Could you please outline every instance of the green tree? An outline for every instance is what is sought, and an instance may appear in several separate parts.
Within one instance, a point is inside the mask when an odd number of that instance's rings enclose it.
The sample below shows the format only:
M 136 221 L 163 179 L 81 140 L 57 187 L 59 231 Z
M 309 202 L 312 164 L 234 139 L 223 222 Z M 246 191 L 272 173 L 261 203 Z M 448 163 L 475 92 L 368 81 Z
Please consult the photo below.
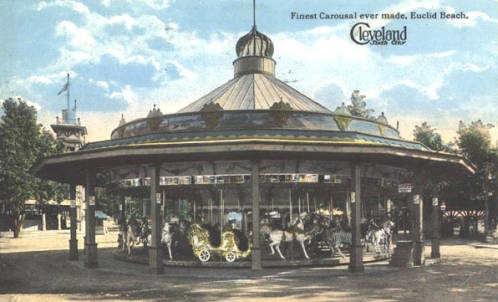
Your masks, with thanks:
M 49 132 L 42 131 L 41 125 L 37 123 L 37 117 L 36 110 L 33 106 L 29 106 L 25 101 L 20 98 L 15 99 L 9 98 L 3 102 L 3 114 L 0 125 L 0 202 L 5 212 L 12 217 L 12 224 L 15 238 L 17 238 L 21 229 L 24 218 L 25 204 L 26 200 L 34 197 L 38 200 L 48 199 L 51 193 L 47 188 L 47 182 L 42 181 L 31 175 L 29 170 L 34 163 L 42 158 L 55 152 L 55 143 Z
M 472 122 L 468 125 L 461 121 L 459 123 L 459 127 L 457 133 L 457 144 L 462 153 L 475 164 L 478 168 L 482 168 L 484 163 L 489 161 L 489 157 L 491 156 L 491 142 L 489 129 L 495 126 L 491 124 L 485 124 L 480 120 Z
M 449 151 L 449 147 L 445 146 L 442 141 L 441 135 L 435 131 L 438 129 L 431 127 L 427 122 L 423 122 L 420 126 L 416 125 L 413 131 L 414 140 L 419 142 L 423 144 L 433 150 L 438 151 Z
M 359 90 L 354 90 L 351 96 L 351 105 L 348 105 L 348 109 L 350 113 L 354 116 L 372 119 L 374 118 L 372 115 L 374 111 L 373 109 L 367 109 L 366 107 L 365 96 L 360 94 Z
M 59 203 L 63 201 L 64 199 L 69 198 L 69 186 L 67 185 L 44 179 L 36 178 L 35 177 L 34 182 L 33 193 L 32 198 L 36 200 L 38 204 L 43 205 L 48 201 L 52 199 Z M 39 138 L 39 142 L 38 159 L 49 156 L 53 154 L 62 152 L 61 145 L 57 143 L 52 134 L 52 133 L 42 128 Z
M 467 124 L 460 120 L 456 141 L 460 153 L 472 162 L 476 168 L 476 174 L 466 176 L 460 180 L 451 182 L 446 190 L 446 194 L 449 200 L 453 200 L 451 207 L 471 213 L 480 210 L 488 209 L 489 192 L 496 191 L 496 188 L 490 180 L 490 175 L 496 175 L 496 168 L 498 164 L 496 149 L 492 148 L 489 129 L 494 126 L 490 124 L 484 124 L 480 119 Z M 465 217 L 464 228 L 464 233 L 468 233 L 468 217 Z

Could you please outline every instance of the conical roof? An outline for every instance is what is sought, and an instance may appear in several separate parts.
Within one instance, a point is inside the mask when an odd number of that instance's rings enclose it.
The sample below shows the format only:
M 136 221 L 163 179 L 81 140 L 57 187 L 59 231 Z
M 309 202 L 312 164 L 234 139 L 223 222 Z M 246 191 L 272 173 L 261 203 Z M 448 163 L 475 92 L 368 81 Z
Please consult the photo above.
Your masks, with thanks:
M 331 113 L 328 109 L 276 78 L 263 73 L 254 73 L 238 76 L 233 79 L 180 110 L 179 113 L 200 111 L 204 105 L 212 102 L 218 104 L 225 110 L 267 110 L 276 102 L 282 101 L 289 104 L 293 110 Z
M 293 110 L 327 113 L 332 113 L 326 108 L 275 77 L 274 69 L 276 63 L 272 58 L 274 47 L 270 38 L 256 30 L 255 25 L 249 33 L 241 37 L 236 44 L 237 59 L 233 62 L 234 68 L 234 78 L 178 111 L 179 113 L 196 112 L 200 111 L 204 105 L 211 103 L 218 104 L 225 110 L 268 110 L 275 103 L 281 102 L 288 103 Z

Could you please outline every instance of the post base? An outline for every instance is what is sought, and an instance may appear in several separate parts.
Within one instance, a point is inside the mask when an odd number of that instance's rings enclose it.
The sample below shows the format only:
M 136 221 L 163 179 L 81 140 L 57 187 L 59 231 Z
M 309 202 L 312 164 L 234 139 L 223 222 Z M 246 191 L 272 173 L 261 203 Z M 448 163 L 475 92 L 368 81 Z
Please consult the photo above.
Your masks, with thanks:
M 396 247 L 394 250 L 390 263 L 391 266 L 404 267 L 412 267 L 413 265 L 413 242 L 411 241 L 399 241 L 397 242 L 396 243 Z
M 363 247 L 360 245 L 352 245 L 350 251 L 350 262 L 348 267 L 348 271 L 354 273 L 359 273 L 364 272 L 363 257 Z
M 155 274 L 162 274 L 164 271 L 164 265 L 162 261 L 163 259 L 163 251 L 161 248 L 155 247 L 148 247 L 149 261 L 149 266 Z
M 349 263 L 348 270 L 349 272 L 354 273 L 362 273 L 364 272 L 364 268 L 363 264 L 360 266 L 354 266 L 350 264 Z
M 79 257 L 78 252 L 78 240 L 76 239 L 70 239 L 69 242 L 69 260 L 73 261 L 77 261 Z
M 261 250 L 259 249 L 253 249 L 251 253 L 251 270 L 254 271 L 258 271 L 262 270 L 261 255 Z
M 98 266 L 97 248 L 97 244 L 95 243 L 87 243 L 86 245 L 85 243 L 86 249 L 86 258 L 85 267 L 90 268 L 97 268 Z
M 416 266 L 424 265 L 425 263 L 424 250 L 425 248 L 423 240 L 418 242 L 414 242 L 413 253 L 413 264 Z
M 436 258 L 440 258 L 440 242 L 439 238 L 433 238 L 431 242 L 431 258 L 435 259 Z

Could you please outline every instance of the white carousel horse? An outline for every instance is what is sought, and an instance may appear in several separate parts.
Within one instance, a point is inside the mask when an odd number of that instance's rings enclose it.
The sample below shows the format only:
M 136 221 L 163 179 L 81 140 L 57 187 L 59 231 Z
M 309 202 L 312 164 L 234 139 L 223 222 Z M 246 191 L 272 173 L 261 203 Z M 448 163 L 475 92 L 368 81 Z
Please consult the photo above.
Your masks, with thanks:
M 133 228 L 130 224 L 127 226 L 126 239 L 123 245 L 123 252 L 126 248 L 128 256 L 132 255 L 131 254 L 131 249 L 134 245 L 139 243 L 140 242 L 138 234 L 135 231 L 134 226 Z
M 382 225 L 382 227 L 387 237 L 385 242 L 388 254 L 390 251 L 390 250 L 392 243 L 392 239 L 393 229 L 395 225 L 395 223 L 389 219 L 387 219 Z
M 329 247 L 331 251 L 331 257 L 335 257 L 336 251 L 343 259 L 346 256 L 342 252 L 340 248 L 340 244 L 345 244 L 352 245 L 352 233 L 347 231 L 332 227 L 330 227 L 324 231 L 323 239 Z
M 297 242 L 298 241 L 303 251 L 303 253 L 306 259 L 310 259 L 306 251 L 304 242 L 312 240 L 310 234 L 304 232 L 304 223 L 300 218 L 294 224 L 295 231 L 289 231 L 277 229 L 272 229 L 268 222 L 262 220 L 262 225 L 260 229 L 261 233 L 268 235 L 270 240 L 269 245 L 271 251 L 270 255 L 275 255 L 275 249 L 278 253 L 281 259 L 285 260 L 286 259 L 281 252 L 280 245 L 282 241 L 287 242 L 292 242 L 295 238 Z
M 165 244 L 167 248 L 169 253 L 169 257 L 171 260 L 173 259 L 171 247 L 172 245 L 172 235 L 170 231 L 170 226 L 169 222 L 165 222 L 164 226 L 162 230 L 161 239 L 161 243 Z
M 124 243 L 123 248 L 123 252 L 126 248 L 127 250 L 127 254 L 131 256 L 131 250 L 134 245 L 137 245 L 141 243 L 145 246 L 146 248 L 149 242 L 150 244 L 152 237 L 150 232 L 148 232 L 142 239 L 141 235 L 143 230 L 142 229 L 139 233 L 137 225 L 136 227 L 132 226 L 132 224 L 128 224 L 127 228 L 125 245 Z
M 377 229 L 373 228 L 368 231 L 365 239 L 367 244 L 370 242 L 373 246 L 376 253 L 380 253 L 380 246 L 383 245 L 384 252 L 389 253 L 392 239 L 392 229 L 394 226 L 394 222 L 388 220 L 383 223 L 381 227 Z

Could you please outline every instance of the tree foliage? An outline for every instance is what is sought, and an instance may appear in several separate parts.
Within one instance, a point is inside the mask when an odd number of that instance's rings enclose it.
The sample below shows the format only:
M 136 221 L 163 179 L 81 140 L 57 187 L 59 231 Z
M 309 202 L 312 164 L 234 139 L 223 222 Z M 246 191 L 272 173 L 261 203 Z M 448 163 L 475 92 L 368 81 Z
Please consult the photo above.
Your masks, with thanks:
M 35 178 L 34 183 L 34 188 L 32 198 L 36 200 L 40 204 L 44 204 L 48 201 L 52 199 L 60 203 L 65 199 L 69 197 L 69 186 L 45 179 Z M 53 154 L 62 152 L 62 145 L 57 143 L 52 134 L 44 129 L 42 129 L 39 138 L 39 143 L 40 147 L 39 154 L 39 159 Z
M 30 174 L 30 169 L 34 163 L 44 157 L 56 152 L 56 146 L 55 141 L 50 133 L 43 130 L 41 125 L 37 123 L 36 109 L 20 98 L 15 99 L 9 98 L 3 102 L 3 115 L 0 121 L 0 189 L 0 203 L 4 212 L 11 215 L 13 219 L 14 237 L 18 236 L 21 229 L 25 207 L 25 201 L 32 198 L 43 201 L 51 197 L 55 185 L 39 179 Z
M 472 122 L 468 125 L 461 121 L 460 121 L 457 133 L 457 145 L 464 155 L 480 168 L 485 162 L 488 162 L 491 155 L 491 142 L 489 129 L 494 126 L 490 124 L 485 124 L 480 120 Z
M 438 151 L 448 151 L 449 147 L 445 146 L 442 141 L 441 135 L 435 131 L 438 129 L 431 127 L 427 122 L 423 122 L 420 126 L 416 125 L 413 131 L 414 140 L 419 142 L 423 144 L 433 150 Z
M 360 94 L 359 90 L 354 90 L 351 96 L 351 105 L 348 105 L 348 109 L 350 113 L 354 116 L 372 119 L 374 118 L 372 115 L 374 111 L 373 109 L 367 109 L 365 100 L 365 95 L 360 95 Z
M 472 162 L 476 168 L 476 173 L 473 175 L 469 175 L 460 180 L 451 182 L 446 190 L 446 194 L 452 201 L 452 207 L 459 209 L 464 209 L 468 210 L 477 209 L 484 209 L 485 200 L 489 197 L 488 193 L 496 194 L 496 180 L 493 181 L 491 175 L 496 175 L 498 171 L 498 157 L 497 150 L 492 148 L 489 129 L 493 126 L 489 124 L 484 124 L 480 119 L 469 124 L 460 121 L 456 141 L 460 153 Z

